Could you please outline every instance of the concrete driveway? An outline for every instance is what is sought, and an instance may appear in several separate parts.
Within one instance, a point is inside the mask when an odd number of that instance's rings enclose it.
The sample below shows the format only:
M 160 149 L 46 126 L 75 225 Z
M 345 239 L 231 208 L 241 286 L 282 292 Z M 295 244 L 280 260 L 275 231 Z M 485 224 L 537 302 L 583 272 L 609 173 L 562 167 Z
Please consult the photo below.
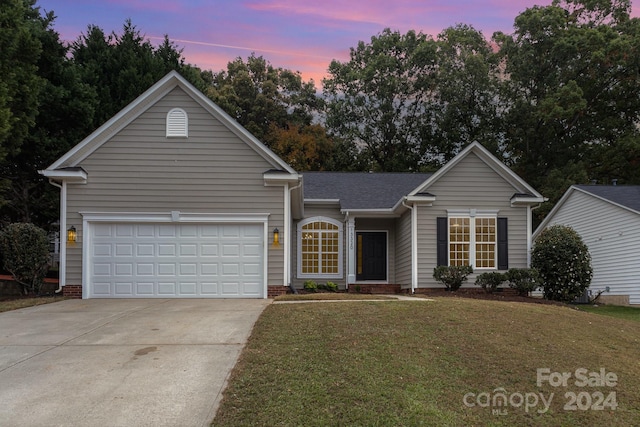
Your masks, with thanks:
M 4 426 L 206 426 L 213 418 L 228 377 L 260 313 L 272 301 L 266 300 L 140 300 L 136 299 L 110 300 L 69 300 L 0 314 L 0 424 Z

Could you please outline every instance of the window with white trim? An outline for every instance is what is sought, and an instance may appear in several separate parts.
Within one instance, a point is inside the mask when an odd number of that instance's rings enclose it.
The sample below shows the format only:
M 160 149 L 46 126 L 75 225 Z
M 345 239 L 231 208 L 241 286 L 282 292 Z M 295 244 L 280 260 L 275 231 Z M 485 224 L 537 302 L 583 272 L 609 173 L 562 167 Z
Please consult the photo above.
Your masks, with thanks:
M 328 218 L 319 217 L 315 217 L 304 220 L 297 225 L 298 239 L 298 277 L 305 278 L 342 278 L 342 223 Z
M 453 266 L 470 265 L 477 269 L 496 269 L 498 252 L 497 247 L 497 216 L 453 216 L 448 218 L 448 231 L 449 243 L 448 247 L 449 259 L 449 265 Z
M 173 108 L 167 113 L 166 122 L 166 138 L 177 137 L 188 137 L 188 118 L 187 114 L 183 109 L 179 108 Z

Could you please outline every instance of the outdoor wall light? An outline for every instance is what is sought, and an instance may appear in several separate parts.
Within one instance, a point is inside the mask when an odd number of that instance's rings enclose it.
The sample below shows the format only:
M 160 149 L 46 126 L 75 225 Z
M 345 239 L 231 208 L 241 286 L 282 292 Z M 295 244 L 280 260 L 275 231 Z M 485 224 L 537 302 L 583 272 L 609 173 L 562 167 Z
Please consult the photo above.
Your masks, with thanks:
M 279 248 L 280 246 L 279 237 L 280 239 L 280 233 L 278 229 L 279 228 L 274 228 L 273 233 L 273 247 L 275 248 Z
M 75 227 L 73 226 L 72 226 L 68 229 L 67 234 L 67 242 L 70 243 L 75 243 L 77 239 L 77 232 Z

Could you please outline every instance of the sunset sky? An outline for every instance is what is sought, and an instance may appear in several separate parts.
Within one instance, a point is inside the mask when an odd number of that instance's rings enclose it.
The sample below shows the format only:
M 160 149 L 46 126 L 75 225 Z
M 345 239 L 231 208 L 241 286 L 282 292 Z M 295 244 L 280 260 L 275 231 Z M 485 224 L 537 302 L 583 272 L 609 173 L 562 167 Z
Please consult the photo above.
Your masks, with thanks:
M 186 61 L 205 70 L 218 71 L 226 67 L 228 62 L 238 57 L 246 58 L 253 52 L 269 61 L 272 65 L 301 72 L 304 79 L 314 79 L 318 87 L 332 59 L 348 61 L 350 47 L 356 46 L 359 40 L 367 41 L 387 27 L 404 32 L 411 29 L 435 36 L 447 27 L 460 23 L 471 25 L 489 38 L 495 31 L 512 32 L 514 19 L 520 12 L 535 5 L 549 5 L 551 0 L 357 0 L 191 0 L 187 1 L 139 0 L 39 0 L 36 5 L 47 11 L 54 11 L 57 17 L 54 26 L 64 41 L 71 42 L 86 31 L 88 25 L 97 25 L 107 33 L 120 32 L 126 19 L 131 19 L 134 25 L 154 44 L 160 43 L 165 34 L 181 48 Z M 631 15 L 638 17 L 640 10 L 635 4 Z

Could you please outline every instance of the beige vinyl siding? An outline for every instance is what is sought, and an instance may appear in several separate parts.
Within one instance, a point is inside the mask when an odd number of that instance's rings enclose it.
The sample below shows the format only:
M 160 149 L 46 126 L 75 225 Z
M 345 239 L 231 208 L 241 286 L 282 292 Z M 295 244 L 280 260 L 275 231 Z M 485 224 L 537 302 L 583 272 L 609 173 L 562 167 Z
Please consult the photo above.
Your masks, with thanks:
M 510 200 L 514 193 L 521 191 L 515 188 L 473 153 L 469 153 L 465 158 L 430 186 L 421 190 L 436 195 L 436 200 L 431 207 L 418 207 L 418 248 L 419 268 L 418 273 L 419 287 L 439 287 L 443 285 L 433 280 L 433 270 L 437 263 L 436 230 L 437 217 L 446 217 L 448 209 L 498 210 L 498 217 L 508 217 L 508 259 L 510 268 L 515 267 L 523 268 L 527 267 L 527 207 L 511 207 Z M 470 275 L 465 286 L 472 287 L 478 273 Z
M 79 243 L 68 251 L 67 284 L 81 284 L 81 264 L 82 218 L 77 212 L 167 212 L 175 210 L 187 213 L 269 213 L 268 242 L 272 240 L 271 230 L 277 227 L 284 230 L 284 191 L 282 187 L 264 187 L 263 173 L 273 167 L 261 156 L 180 89 L 176 88 L 106 142 L 78 165 L 88 172 L 87 184 L 69 184 L 68 189 L 68 226 L 74 225 L 78 231 Z M 184 109 L 189 117 L 189 138 L 166 138 L 165 120 L 168 111 L 176 107 Z M 283 284 L 283 250 L 269 246 L 268 284 Z
M 397 220 L 396 234 L 395 269 L 396 284 L 401 284 L 405 288 L 410 288 L 412 279 L 411 275 L 412 265 L 411 240 L 411 220 L 413 213 L 412 211 L 408 211 Z
M 340 207 L 336 204 L 330 205 L 305 205 L 304 213 L 305 219 L 320 216 L 332 219 L 341 223 L 343 236 L 342 242 L 343 246 L 343 254 L 342 267 L 343 277 L 339 279 L 334 278 L 325 280 L 319 279 L 312 279 L 318 283 L 325 283 L 329 281 L 336 283 L 343 289 L 346 285 L 347 272 L 346 267 L 346 260 L 348 255 L 347 240 L 347 225 L 344 221 L 345 217 L 340 211 Z M 299 254 L 298 249 L 299 245 L 297 229 L 299 221 L 294 221 L 292 229 L 292 238 L 291 271 L 292 283 L 294 287 L 301 289 L 306 278 L 298 278 L 298 270 Z
M 355 229 L 356 233 L 362 231 L 387 231 L 387 282 L 391 284 L 396 284 L 395 265 L 396 244 L 395 225 L 395 220 L 391 219 L 358 218 L 357 218 L 355 219 Z
M 581 237 L 588 247 L 592 258 L 593 276 L 590 288 L 593 292 L 605 290 L 608 285 L 611 292 L 604 292 L 602 296 L 629 295 L 629 304 L 640 304 L 640 271 L 637 267 L 640 254 L 640 216 L 628 210 L 597 198 L 578 190 L 574 190 L 563 204 L 555 213 L 548 226 L 559 224 L 572 227 Z

